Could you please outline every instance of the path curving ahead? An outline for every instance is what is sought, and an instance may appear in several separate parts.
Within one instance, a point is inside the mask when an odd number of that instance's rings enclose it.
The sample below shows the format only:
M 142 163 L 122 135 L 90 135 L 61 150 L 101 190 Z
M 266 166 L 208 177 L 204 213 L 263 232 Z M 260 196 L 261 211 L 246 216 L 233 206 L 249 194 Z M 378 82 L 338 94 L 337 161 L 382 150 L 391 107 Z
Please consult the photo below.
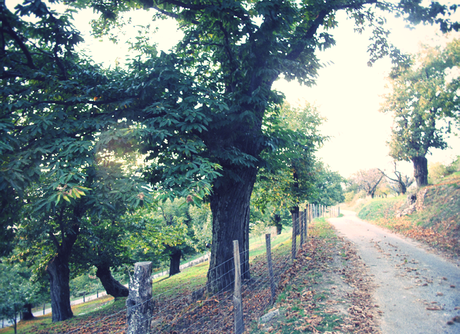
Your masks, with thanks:
M 366 264 L 376 286 L 374 297 L 374 301 L 381 313 L 380 327 L 383 334 L 435 334 L 440 333 L 455 334 L 460 333 L 460 323 L 451 320 L 455 317 L 460 321 L 460 266 L 429 251 L 419 243 L 359 219 L 353 211 L 342 211 L 345 217 L 329 219 L 330 223 L 336 228 L 340 235 L 354 243 L 359 255 Z

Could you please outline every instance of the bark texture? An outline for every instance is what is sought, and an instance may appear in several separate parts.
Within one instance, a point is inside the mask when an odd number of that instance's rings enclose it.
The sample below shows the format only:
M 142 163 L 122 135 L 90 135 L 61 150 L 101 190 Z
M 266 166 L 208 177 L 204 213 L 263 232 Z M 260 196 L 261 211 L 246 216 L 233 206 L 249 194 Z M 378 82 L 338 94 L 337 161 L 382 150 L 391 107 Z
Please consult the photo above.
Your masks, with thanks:
M 280 235 L 282 231 L 282 227 L 283 227 L 281 223 L 281 215 L 277 213 L 276 212 L 273 216 L 273 223 L 276 228 L 276 231 L 277 235 Z
M 28 303 L 24 305 L 24 309 L 22 313 L 22 320 L 30 320 L 34 318 L 32 311 L 32 309 L 33 305 L 30 303 Z
M 428 165 L 426 157 L 414 157 L 410 160 L 412 160 L 414 168 L 414 176 L 418 188 L 422 187 L 428 184 Z
M 56 255 L 48 264 L 46 270 L 49 276 L 52 313 L 52 322 L 62 321 L 73 317 L 70 301 L 70 293 L 69 280 L 70 272 L 68 262 L 68 260 L 60 255 Z
M 110 265 L 98 265 L 97 268 L 96 275 L 105 289 L 107 293 L 115 298 L 120 297 L 127 297 L 129 294 L 129 289 L 116 280 L 111 274 Z
M 176 248 L 174 248 L 170 256 L 170 263 L 169 276 L 172 276 L 176 274 L 180 273 L 180 261 L 182 254 L 181 250 Z
M 241 267 L 242 279 L 250 279 L 249 264 L 249 229 L 250 207 L 250 199 L 257 172 L 257 168 L 247 168 L 238 172 L 239 180 L 230 179 L 222 180 L 223 184 L 219 187 L 215 188 L 211 196 L 211 208 L 213 216 L 213 235 L 210 262 L 210 268 L 208 272 L 208 289 L 214 292 L 233 288 L 234 282 L 233 241 L 238 240 L 240 246 L 241 258 Z

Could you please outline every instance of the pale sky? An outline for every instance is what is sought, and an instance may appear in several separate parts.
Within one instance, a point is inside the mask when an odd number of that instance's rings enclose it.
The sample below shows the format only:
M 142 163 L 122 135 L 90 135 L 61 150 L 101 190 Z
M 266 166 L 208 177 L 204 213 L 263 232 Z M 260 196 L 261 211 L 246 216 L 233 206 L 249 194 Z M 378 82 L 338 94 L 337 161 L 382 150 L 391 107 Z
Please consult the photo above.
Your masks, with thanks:
M 307 101 L 317 106 L 318 110 L 327 120 L 322 129 L 322 133 L 331 137 L 317 155 L 333 170 L 347 177 L 361 169 L 377 168 L 392 169 L 386 143 L 390 137 L 392 119 L 390 115 L 385 115 L 378 112 L 385 89 L 385 78 L 390 69 L 390 61 L 386 59 L 379 60 L 372 68 L 367 66 L 368 56 L 366 51 L 369 43 L 367 33 L 360 35 L 353 32 L 353 22 L 346 19 L 344 13 L 338 13 L 339 27 L 332 32 L 336 39 L 337 45 L 326 51 L 318 54 L 322 62 L 329 65 L 320 70 L 316 86 L 310 88 L 301 86 L 295 82 L 288 83 L 282 80 L 275 83 L 274 88 L 283 92 L 290 104 L 295 105 Z M 85 49 L 89 50 L 96 62 L 103 62 L 108 66 L 113 66 L 117 57 L 123 62 L 125 51 L 123 46 L 96 40 L 89 35 L 89 19 L 93 16 L 91 10 L 78 15 L 77 28 L 85 33 Z M 389 40 L 405 52 L 415 53 L 420 42 L 428 43 L 435 35 L 437 28 L 420 26 L 415 30 L 408 30 L 400 20 L 391 19 L 392 33 Z M 180 36 L 175 30 L 175 23 L 168 21 L 160 21 L 161 26 L 156 39 L 160 48 L 166 51 L 173 46 Z M 444 151 L 436 150 L 432 156 L 427 156 L 429 163 L 438 162 L 449 163 L 456 155 L 460 154 L 460 140 L 457 138 L 450 143 L 453 148 Z M 140 10 L 134 24 L 150 24 L 150 14 Z M 404 172 L 412 176 L 412 167 L 410 163 L 399 163 Z M 6 1 L 9 6 L 18 0 Z
M 334 62 L 320 70 L 316 86 L 311 88 L 300 86 L 296 83 L 279 83 L 279 89 L 285 92 L 288 102 L 293 103 L 305 100 L 316 105 L 321 114 L 329 120 L 324 124 L 323 133 L 331 137 L 318 154 L 332 169 L 347 177 L 361 169 L 379 168 L 392 170 L 391 159 L 388 155 L 389 150 L 385 143 L 390 139 L 392 120 L 392 116 L 383 114 L 378 111 L 383 100 L 382 96 L 385 92 L 386 76 L 391 67 L 389 59 L 381 59 L 371 67 L 367 66 L 368 57 L 367 48 L 369 44 L 368 36 L 353 33 L 353 23 L 344 16 L 339 16 L 339 27 L 335 33 L 337 45 L 326 51 L 318 54 L 322 62 Z M 420 41 L 428 44 L 435 35 L 437 28 L 422 26 L 418 26 L 416 30 L 408 30 L 401 21 L 393 19 L 391 23 L 393 31 L 389 39 L 403 51 L 413 53 L 417 52 Z M 460 140 L 457 138 L 451 142 L 453 148 L 445 151 L 434 150 L 433 155 L 427 157 L 429 162 L 437 162 L 450 163 L 455 155 L 460 155 Z M 412 176 L 413 172 L 411 163 L 397 163 L 405 173 Z
M 320 70 L 316 86 L 310 88 L 301 86 L 296 82 L 287 83 L 283 79 L 275 83 L 274 88 L 283 92 L 290 104 L 295 105 L 307 101 L 316 105 L 319 111 L 327 120 L 322 129 L 322 133 L 331 137 L 317 155 L 333 170 L 347 177 L 361 169 L 379 168 L 391 170 L 392 167 L 386 144 L 390 137 L 392 121 L 392 117 L 378 112 L 386 84 L 385 78 L 390 69 L 390 59 L 381 59 L 372 67 L 367 67 L 368 57 L 367 50 L 369 32 L 360 35 L 353 32 L 353 24 L 342 12 L 339 16 L 339 27 L 332 32 L 336 37 L 337 45 L 326 51 L 318 54 L 323 63 L 329 64 Z M 405 52 L 416 53 L 420 42 L 429 43 L 435 36 L 438 28 L 419 26 L 411 32 L 400 20 L 392 19 L 391 24 L 393 32 L 389 39 Z M 167 50 L 173 46 L 179 35 L 174 32 L 175 26 L 173 22 L 161 21 L 162 28 L 157 34 L 160 49 Z M 118 51 L 123 48 L 93 41 L 90 46 L 97 61 L 113 62 Z M 435 150 L 433 156 L 428 156 L 429 163 L 434 162 L 450 163 L 455 155 L 460 154 L 460 143 L 458 139 L 452 143 L 454 148 L 445 151 Z M 398 164 L 405 173 L 412 176 L 412 164 L 402 162 Z M 149 15 L 142 11 L 144 22 L 149 22 Z M 140 18 L 136 22 L 142 22 Z

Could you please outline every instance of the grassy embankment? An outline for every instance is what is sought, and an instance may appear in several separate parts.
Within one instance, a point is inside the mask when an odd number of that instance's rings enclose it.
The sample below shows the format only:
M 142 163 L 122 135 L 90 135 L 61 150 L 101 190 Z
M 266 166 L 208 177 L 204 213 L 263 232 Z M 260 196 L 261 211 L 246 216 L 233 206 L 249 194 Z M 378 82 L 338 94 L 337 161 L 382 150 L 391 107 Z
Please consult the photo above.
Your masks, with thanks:
M 357 202 L 351 209 L 357 212 L 360 218 L 374 223 L 378 225 L 395 231 L 422 242 L 430 246 L 445 252 L 449 255 L 458 258 L 460 255 L 460 171 L 443 179 L 440 183 L 433 185 L 428 185 L 415 193 L 420 194 L 426 190 L 423 202 L 423 208 L 410 214 L 397 218 L 396 214 L 409 206 L 407 202 L 407 194 L 404 196 L 382 199 L 381 198 Z
M 50 314 L 38 317 L 29 321 L 20 321 L 18 325 L 18 333 L 60 333 L 70 331 L 93 322 L 97 324 L 103 323 L 101 320 L 118 312 L 125 314 L 125 297 L 115 301 L 112 296 L 105 296 L 84 304 L 71 306 L 75 317 L 66 321 L 54 324 L 52 323 Z M 185 269 L 179 274 L 169 277 L 161 277 L 153 281 L 153 295 L 164 294 L 181 294 L 186 293 L 205 283 L 208 266 L 208 262 L 204 262 L 196 266 Z M 272 241 L 272 248 L 274 252 L 282 253 L 286 253 L 290 251 L 290 245 L 291 229 L 285 229 L 281 235 L 275 237 Z M 265 253 L 265 238 L 262 236 L 255 236 L 250 239 L 250 258 L 253 262 L 255 257 Z M 0 334 L 14 334 L 13 327 L 0 329 Z M 91 333 L 98 328 L 93 325 L 89 325 L 87 331 L 76 331 L 79 333 Z M 126 324 L 124 319 L 116 322 L 113 326 L 123 328 Z

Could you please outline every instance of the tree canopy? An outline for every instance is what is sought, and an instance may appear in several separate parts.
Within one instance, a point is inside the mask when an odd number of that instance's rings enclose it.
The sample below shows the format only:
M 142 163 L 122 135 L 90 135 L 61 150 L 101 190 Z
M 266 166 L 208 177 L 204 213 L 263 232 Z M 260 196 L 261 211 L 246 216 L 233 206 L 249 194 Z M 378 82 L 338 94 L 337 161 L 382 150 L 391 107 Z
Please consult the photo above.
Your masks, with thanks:
M 414 166 L 414 176 L 418 187 L 426 185 L 428 181 L 427 156 L 431 149 L 447 149 L 446 135 L 453 133 L 460 123 L 458 91 L 460 84 L 459 76 L 454 71 L 458 70 L 460 51 L 460 40 L 453 40 L 447 44 L 445 48 L 423 46 L 422 50 L 409 61 L 396 67 L 393 71 L 389 80 L 392 91 L 387 96 L 381 110 L 387 113 L 392 113 L 394 118 L 394 125 L 392 129 L 392 136 L 389 143 L 390 151 L 390 156 L 399 161 L 412 161 Z
M 2 61 L 0 94 L 1 102 L 0 127 L 2 218 L 2 230 L 11 234 L 17 224 L 13 212 L 25 204 L 53 214 L 42 216 L 51 227 L 51 216 L 58 227 L 64 221 L 69 229 L 67 244 L 73 244 L 82 223 L 86 222 L 90 196 L 98 196 L 89 182 L 91 168 L 97 164 L 97 153 L 105 149 L 121 154 L 127 150 L 139 150 L 148 158 L 149 166 L 143 170 L 145 179 L 165 197 L 192 197 L 196 203 L 209 200 L 213 216 L 213 239 L 208 277 L 211 289 L 229 287 L 233 281 L 232 272 L 218 273 L 216 268 L 233 257 L 233 240 L 238 240 L 244 251 L 249 249 L 249 218 L 250 198 L 259 168 L 264 164 L 262 153 L 271 149 L 272 138 L 268 138 L 263 126 L 268 115 L 284 98 L 271 87 L 280 76 L 309 86 L 314 83 L 321 65 L 315 53 L 335 45 L 332 31 L 338 24 L 335 17 L 337 11 L 344 10 L 354 20 L 358 31 L 368 27 L 374 32 L 369 49 L 370 63 L 385 55 L 400 56 L 387 40 L 384 15 L 389 12 L 413 23 L 438 24 L 443 32 L 459 28 L 458 23 L 450 21 L 449 14 L 457 8 L 433 3 L 424 8 L 419 1 L 379 2 L 374 0 L 304 1 L 263 0 L 259 1 L 159 1 L 141 0 L 125 2 L 85 0 L 65 1 L 76 8 L 90 7 L 102 15 L 93 25 L 97 34 L 109 33 L 123 12 L 134 9 L 154 9 L 156 16 L 176 19 L 185 36 L 170 53 L 158 53 L 144 38 L 132 47 L 136 54 L 125 68 L 102 69 L 74 50 L 83 39 L 72 24 L 72 12 L 57 13 L 43 0 L 27 0 L 12 12 L 0 1 L 1 35 L 0 56 Z M 249 278 L 248 251 L 242 261 L 244 278 Z M 140 192 L 132 192 L 127 198 L 137 205 L 142 201 Z M 33 204 L 24 198 L 34 193 Z M 7 251 L 9 245 L 2 240 L 2 246 Z

